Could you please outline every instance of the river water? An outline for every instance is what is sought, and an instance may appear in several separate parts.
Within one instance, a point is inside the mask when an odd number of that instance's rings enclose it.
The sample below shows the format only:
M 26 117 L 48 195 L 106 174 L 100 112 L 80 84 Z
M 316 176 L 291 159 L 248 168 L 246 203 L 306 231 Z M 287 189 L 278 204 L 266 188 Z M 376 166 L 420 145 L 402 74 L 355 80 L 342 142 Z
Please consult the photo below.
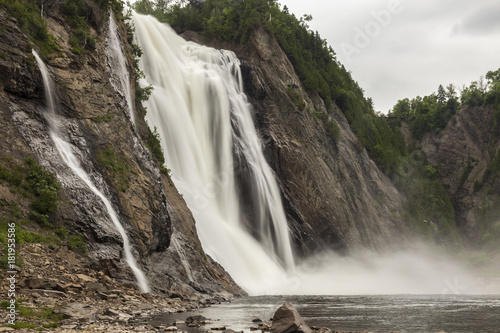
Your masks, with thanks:
M 441 332 L 452 333 L 496 333 L 500 332 L 500 295 L 389 295 L 385 296 L 262 296 L 237 299 L 230 303 L 222 304 L 191 312 L 162 315 L 152 318 L 152 325 L 170 325 L 177 320 L 183 321 L 189 316 L 200 314 L 215 321 L 213 324 L 194 328 L 188 328 L 181 323 L 178 328 L 193 333 L 204 333 L 212 326 L 219 326 L 223 325 L 236 331 L 250 332 L 250 326 L 257 326 L 251 321 L 256 318 L 267 321 L 271 318 L 280 305 L 286 302 L 291 302 L 310 326 L 328 327 L 335 331 L 367 331 L 375 333 L 384 333 L 396 331 L 403 333 Z

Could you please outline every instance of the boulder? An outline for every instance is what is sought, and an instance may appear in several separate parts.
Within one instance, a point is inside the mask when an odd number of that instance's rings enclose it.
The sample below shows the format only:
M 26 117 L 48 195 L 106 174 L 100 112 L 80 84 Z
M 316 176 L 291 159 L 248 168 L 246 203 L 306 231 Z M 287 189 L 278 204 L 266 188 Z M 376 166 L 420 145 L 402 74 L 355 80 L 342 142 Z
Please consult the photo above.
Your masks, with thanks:
M 84 274 L 76 274 L 76 277 L 81 280 L 85 282 L 96 282 L 98 281 L 94 278 Z
M 75 319 L 80 321 L 84 321 L 93 322 L 96 320 L 96 315 L 98 314 L 98 310 L 94 307 L 80 303 L 73 303 L 58 310 L 54 311 L 55 312 L 63 314 L 63 318 L 68 319 Z
M 117 310 L 110 308 L 108 309 L 104 312 L 104 315 L 115 317 L 119 316 L 120 312 Z
M 211 320 L 210 319 L 200 315 L 195 315 L 197 316 L 191 316 L 186 318 L 185 322 L 188 323 L 199 323 L 207 321 Z
M 54 290 L 57 288 L 58 282 L 57 280 L 51 279 L 46 279 L 35 277 L 30 277 L 25 280 L 25 284 L 27 288 L 32 289 L 39 289 Z
M 272 328 L 273 333 L 311 333 L 312 331 L 305 322 L 298 312 L 291 303 L 286 302 L 276 311 L 273 317 L 273 321 Z
M 105 292 L 107 291 L 105 287 L 100 283 L 98 282 L 94 282 L 90 281 L 86 283 L 85 286 L 89 291 L 101 292 Z
M 210 330 L 215 331 L 224 331 L 226 330 L 226 326 L 214 326 L 216 327 L 211 327 Z

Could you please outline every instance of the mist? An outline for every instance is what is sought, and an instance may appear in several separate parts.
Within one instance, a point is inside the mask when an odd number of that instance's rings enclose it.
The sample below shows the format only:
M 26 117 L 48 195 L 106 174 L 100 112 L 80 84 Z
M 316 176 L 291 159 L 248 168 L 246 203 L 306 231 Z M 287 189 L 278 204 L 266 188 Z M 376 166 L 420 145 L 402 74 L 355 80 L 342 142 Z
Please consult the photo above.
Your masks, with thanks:
M 500 260 L 499 255 L 488 266 L 474 261 L 466 252 L 455 257 L 443 254 L 441 250 L 432 246 L 420 244 L 416 244 L 410 248 L 401 251 L 383 252 L 377 252 L 369 250 L 359 251 L 346 256 L 331 252 L 326 252 L 309 259 L 298 267 L 294 273 L 284 274 L 280 285 L 276 285 L 267 290 L 252 290 L 252 294 L 297 295 L 378 295 L 411 294 L 453 295 L 470 294 L 500 294 Z

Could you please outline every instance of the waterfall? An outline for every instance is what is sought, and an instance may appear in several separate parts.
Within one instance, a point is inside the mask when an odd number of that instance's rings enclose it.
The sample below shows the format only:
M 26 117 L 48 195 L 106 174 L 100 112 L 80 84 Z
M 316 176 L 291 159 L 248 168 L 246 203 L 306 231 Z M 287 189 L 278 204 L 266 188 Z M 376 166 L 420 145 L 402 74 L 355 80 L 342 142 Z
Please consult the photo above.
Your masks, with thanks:
M 47 68 L 37 53 L 33 49 L 33 54 L 35 57 L 43 78 L 47 111 L 45 114 L 49 126 L 50 136 L 57 150 L 65 164 L 72 170 L 74 174 L 82 180 L 88 187 L 103 203 L 112 221 L 122 238 L 125 258 L 126 262 L 131 269 L 137 281 L 139 288 L 144 292 L 149 292 L 149 287 L 145 276 L 137 264 L 135 259 L 131 251 L 131 245 L 125 230 L 119 220 L 118 216 L 111 203 L 102 192 L 98 190 L 91 180 L 88 174 L 83 170 L 78 159 L 73 152 L 73 146 L 64 139 L 60 129 L 61 125 L 56 113 L 56 109 L 54 89 L 54 85 Z
M 126 104 L 125 108 L 128 112 L 131 122 L 135 127 L 135 119 L 132 101 L 130 78 L 129 72 L 127 68 L 127 63 L 119 34 L 118 28 L 115 22 L 112 12 L 109 14 L 108 35 L 106 39 L 106 57 L 108 66 L 110 69 L 110 82 L 120 96 L 125 100 Z
M 242 287 L 252 294 L 273 292 L 295 266 L 287 222 L 282 203 L 279 189 L 273 174 L 263 155 L 262 146 L 254 127 L 251 108 L 243 91 L 239 61 L 233 52 L 205 47 L 182 39 L 168 26 L 149 16 L 140 15 L 134 12 L 132 17 L 136 30 L 136 40 L 143 52 L 140 62 L 141 70 L 146 74 L 141 85 L 153 85 L 153 93 L 145 105 L 147 109 L 146 121 L 157 128 L 165 155 L 167 165 L 172 171 L 172 178 L 178 189 L 183 195 L 196 220 L 199 236 L 205 251 L 221 264 Z

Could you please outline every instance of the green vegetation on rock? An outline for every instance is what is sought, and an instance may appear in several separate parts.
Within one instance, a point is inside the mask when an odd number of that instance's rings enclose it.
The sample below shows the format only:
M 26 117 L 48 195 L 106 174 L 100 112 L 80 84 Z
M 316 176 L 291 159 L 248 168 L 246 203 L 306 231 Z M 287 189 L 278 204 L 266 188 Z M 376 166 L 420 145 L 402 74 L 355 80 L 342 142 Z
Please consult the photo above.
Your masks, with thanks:
M 56 328 L 60 326 L 59 322 L 63 320 L 63 314 L 55 314 L 55 308 L 49 307 L 35 308 L 22 305 L 18 302 L 16 302 L 15 305 L 16 310 L 19 314 L 20 320 L 25 320 L 48 321 L 42 324 L 39 330 L 43 330 L 45 328 Z M 38 326 L 29 322 L 21 321 L 16 321 L 14 325 L 10 325 L 10 327 L 17 328 L 25 328 L 34 329 Z M 2 301 L 0 304 L 1 308 L 7 309 L 10 305 L 10 301 Z
M 91 32 L 91 27 L 97 30 L 100 30 L 106 14 L 111 9 L 119 18 L 123 9 L 123 5 L 122 1 L 114 0 L 96 0 L 92 1 L 80 0 L 63 0 L 61 3 L 61 12 L 65 17 L 71 28 L 71 34 L 69 42 L 71 47 L 71 51 L 77 55 L 81 55 L 85 51 L 90 51 L 95 49 L 96 41 L 96 36 Z M 97 10 L 97 7 L 102 10 Z
M 97 155 L 97 159 L 104 167 L 108 172 L 112 178 L 113 183 L 117 190 L 124 192 L 127 191 L 130 186 L 130 182 L 134 173 L 125 157 L 115 151 L 112 147 L 108 145 L 105 149 L 100 150 Z
M 16 19 L 20 27 L 31 39 L 39 48 L 42 56 L 46 56 L 53 52 L 59 51 L 59 48 L 56 43 L 53 36 L 48 31 L 46 21 L 41 15 L 40 2 L 35 0 L 0 0 L 0 7 L 6 10 L 10 15 Z
M 2 157 L 0 161 L 0 185 L 9 189 L 12 196 L 12 200 L 0 199 L 0 245 L 2 249 L 2 255 L 0 259 L 0 267 L 7 268 L 7 232 L 10 224 L 15 224 L 15 238 L 17 246 L 26 243 L 44 243 L 50 246 L 60 246 L 70 242 L 66 239 L 70 232 L 63 226 L 54 224 L 52 213 L 54 213 L 58 207 L 60 184 L 52 173 L 48 172 L 30 156 L 21 164 L 10 158 Z M 17 255 L 17 265 L 22 266 L 22 258 Z M 83 252 L 85 245 L 81 244 L 75 248 Z M 83 241 L 83 236 L 74 236 Z

